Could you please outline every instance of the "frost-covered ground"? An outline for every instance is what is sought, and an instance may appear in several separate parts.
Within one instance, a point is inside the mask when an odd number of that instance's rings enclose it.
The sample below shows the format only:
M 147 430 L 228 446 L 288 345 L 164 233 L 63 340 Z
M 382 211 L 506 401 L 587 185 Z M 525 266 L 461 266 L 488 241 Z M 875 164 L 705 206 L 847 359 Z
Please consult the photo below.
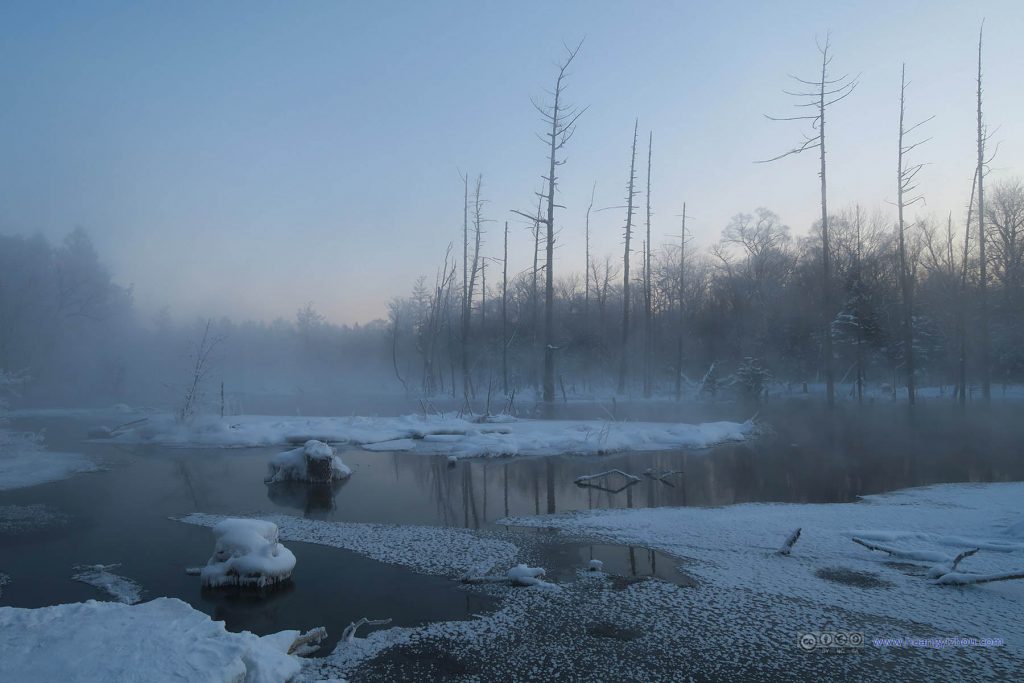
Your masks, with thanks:
M 160 598 L 137 605 L 92 601 L 32 609 L 0 607 L 0 681 L 48 681 L 59 682 L 133 681 L 152 683 L 167 681 L 189 681 L 195 683 L 275 683 L 292 679 L 301 667 L 300 658 L 286 654 L 299 632 L 291 630 L 258 638 L 250 632 L 234 633 L 226 631 L 223 624 L 177 599 Z
M 84 455 L 73 453 L 50 452 L 44 447 L 41 438 L 36 434 L 11 431 L 0 425 L 0 491 L 28 487 L 66 478 L 78 473 L 97 471 L 98 467 Z
M 516 525 L 561 529 L 564 541 L 594 539 L 657 548 L 678 558 L 684 571 L 697 580 L 695 586 L 613 576 L 580 568 L 574 580 L 525 588 L 487 582 L 466 589 L 486 591 L 503 599 L 500 610 L 470 620 L 372 631 L 363 638 L 341 641 L 329 656 L 308 661 L 300 678 L 311 681 L 343 676 L 356 680 L 574 680 L 585 681 L 660 680 L 1009 680 L 1024 667 L 1024 582 L 1010 581 L 963 587 L 937 585 L 927 572 L 939 560 L 976 546 L 980 551 L 960 564 L 960 573 L 993 573 L 1024 569 L 1024 484 L 936 486 L 868 497 L 854 504 L 818 505 L 755 504 L 718 508 L 664 508 L 606 511 L 508 520 Z M 437 528 L 337 523 L 275 516 L 283 537 L 351 549 L 378 559 L 457 579 L 466 576 L 501 576 L 521 560 L 537 561 L 510 536 Z M 865 644 L 844 651 L 800 648 L 800 635 L 827 631 L 861 633 Z M 853 536 L 927 559 L 914 561 L 871 552 L 850 540 Z M 942 638 L 988 638 L 999 644 L 989 647 L 956 645 Z M 775 552 L 796 527 L 804 529 L 789 557 Z M 193 514 L 182 521 L 212 526 L 220 517 Z M 900 646 L 875 639 L 920 639 Z
M 658 450 L 684 448 L 705 448 L 725 442 L 746 440 L 756 434 L 757 428 L 753 422 L 717 422 L 698 424 L 637 422 L 497 419 L 484 423 L 455 418 L 410 415 L 399 417 L 275 417 L 269 416 L 205 417 L 183 424 L 168 416 L 152 416 L 143 424 L 113 438 L 115 442 L 189 446 L 247 447 L 303 443 L 311 439 L 332 443 L 344 443 L 370 450 L 405 451 L 463 457 L 523 455 L 594 454 L 634 450 Z

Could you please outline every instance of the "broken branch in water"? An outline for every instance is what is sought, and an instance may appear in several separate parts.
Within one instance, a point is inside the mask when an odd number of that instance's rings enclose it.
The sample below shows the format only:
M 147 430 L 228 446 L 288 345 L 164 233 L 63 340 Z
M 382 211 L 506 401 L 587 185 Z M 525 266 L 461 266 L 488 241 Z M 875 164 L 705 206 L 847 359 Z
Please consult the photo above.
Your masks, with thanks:
M 789 535 L 781 548 L 777 552 L 778 555 L 786 556 L 790 555 L 792 548 L 798 540 L 801 534 L 802 528 L 797 528 Z
M 364 625 L 378 626 L 390 624 L 392 620 L 391 618 L 377 620 L 373 620 L 363 617 L 357 621 L 349 624 L 342 633 L 341 640 L 345 642 L 350 642 L 355 638 L 358 628 Z

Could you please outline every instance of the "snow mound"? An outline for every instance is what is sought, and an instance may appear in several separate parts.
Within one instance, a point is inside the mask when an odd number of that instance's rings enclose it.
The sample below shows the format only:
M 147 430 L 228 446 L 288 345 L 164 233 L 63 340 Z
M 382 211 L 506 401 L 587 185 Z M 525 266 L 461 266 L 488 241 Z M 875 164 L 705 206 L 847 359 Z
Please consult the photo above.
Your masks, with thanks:
M 225 631 L 224 624 L 174 598 L 159 598 L 149 602 L 131 606 L 118 603 L 92 601 L 33 609 L 0 607 L 0 681 L 59 681 L 63 683 L 106 681 L 158 683 L 188 681 L 195 683 L 271 683 L 291 680 L 300 672 L 300 659 L 285 653 L 297 632 L 286 632 L 260 637 L 249 632 L 233 633 Z
M 0 491 L 29 487 L 70 477 L 74 474 L 95 471 L 99 469 L 93 462 L 81 454 L 53 452 L 47 451 L 42 444 L 42 438 L 38 435 L 30 433 L 16 433 L 0 427 Z
M 302 481 L 329 482 L 345 479 L 351 476 L 352 471 L 335 453 L 331 446 L 319 440 L 310 439 L 301 447 L 278 454 L 269 462 L 266 483 L 274 483 L 293 480 Z
M 109 571 L 121 565 L 117 564 L 106 565 L 99 564 L 95 565 L 80 565 L 75 567 L 77 573 L 70 578 L 95 587 L 106 592 L 119 602 L 130 605 L 141 602 L 143 589 L 138 583 L 130 579 L 115 574 Z
M 204 587 L 237 586 L 265 587 L 287 580 L 291 575 L 296 563 L 295 555 L 278 542 L 278 527 L 274 523 L 261 520 L 229 518 L 219 522 L 212 528 L 216 541 L 214 553 L 200 574 Z

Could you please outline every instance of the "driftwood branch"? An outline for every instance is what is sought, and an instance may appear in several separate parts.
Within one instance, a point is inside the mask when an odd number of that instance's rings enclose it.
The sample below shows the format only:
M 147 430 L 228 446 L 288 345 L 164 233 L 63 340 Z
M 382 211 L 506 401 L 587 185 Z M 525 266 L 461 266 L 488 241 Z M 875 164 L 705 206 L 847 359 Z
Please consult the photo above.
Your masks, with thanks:
M 800 537 L 803 528 L 797 528 L 789 535 L 784 543 L 777 552 L 778 555 L 786 556 L 790 555 L 792 549 Z
M 356 636 L 357 629 L 364 625 L 377 626 L 387 625 L 391 623 L 392 619 L 388 618 L 379 620 L 373 620 L 363 617 L 357 621 L 349 624 L 343 631 L 341 638 L 342 642 L 352 642 Z

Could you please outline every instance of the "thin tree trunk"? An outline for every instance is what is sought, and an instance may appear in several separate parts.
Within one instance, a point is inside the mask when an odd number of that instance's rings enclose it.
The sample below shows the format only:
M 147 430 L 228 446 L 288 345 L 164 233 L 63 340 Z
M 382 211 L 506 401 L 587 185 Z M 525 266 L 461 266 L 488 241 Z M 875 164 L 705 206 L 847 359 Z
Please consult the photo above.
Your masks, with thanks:
M 827 205 L 825 113 L 826 105 L 826 73 L 829 60 L 825 49 L 823 56 L 820 86 L 819 107 L 820 143 L 819 143 L 821 194 L 822 232 L 823 294 L 824 341 L 823 350 L 825 358 L 826 392 L 828 408 L 834 407 L 834 378 L 831 322 L 832 316 L 832 306 L 829 231 Z
M 501 339 L 502 357 L 503 394 L 507 396 L 509 391 L 508 384 L 508 345 L 507 322 L 507 286 L 508 264 L 508 221 L 505 221 L 504 232 L 503 266 L 502 281 L 502 335 Z
M 898 241 L 901 291 L 903 300 L 903 332 L 908 402 L 912 407 L 915 403 L 915 370 L 913 342 L 913 307 L 912 278 L 907 259 L 905 239 L 904 204 L 904 193 L 906 181 L 903 163 L 904 155 L 904 137 L 905 93 L 906 85 L 904 64 L 901 75 L 898 163 Z
M 644 359 L 644 370 L 643 391 L 646 399 L 652 395 L 653 335 L 652 302 L 651 245 L 651 167 L 653 136 L 653 131 L 649 135 L 646 187 L 646 235 L 644 259 L 644 296 L 645 308 Z
M 677 345 L 675 396 L 678 402 L 682 397 L 682 380 L 684 313 L 684 289 L 685 257 L 686 229 L 686 204 L 684 201 L 681 234 L 679 270 L 679 287 Z
M 631 154 L 630 172 L 627 196 L 627 216 L 625 230 L 623 269 L 623 308 L 621 353 L 618 384 L 618 393 L 625 393 L 627 380 L 628 364 L 629 318 L 630 299 L 629 280 L 630 242 L 631 238 L 635 177 L 636 145 L 638 130 L 638 118 L 635 122 L 634 135 Z
M 982 47 L 983 27 L 979 30 L 978 53 L 977 97 L 977 175 L 978 197 L 979 279 L 980 347 L 982 401 L 988 405 L 991 401 L 990 337 L 989 330 L 988 295 L 988 281 L 986 251 L 984 190 L 985 158 L 985 138 L 982 109 Z

